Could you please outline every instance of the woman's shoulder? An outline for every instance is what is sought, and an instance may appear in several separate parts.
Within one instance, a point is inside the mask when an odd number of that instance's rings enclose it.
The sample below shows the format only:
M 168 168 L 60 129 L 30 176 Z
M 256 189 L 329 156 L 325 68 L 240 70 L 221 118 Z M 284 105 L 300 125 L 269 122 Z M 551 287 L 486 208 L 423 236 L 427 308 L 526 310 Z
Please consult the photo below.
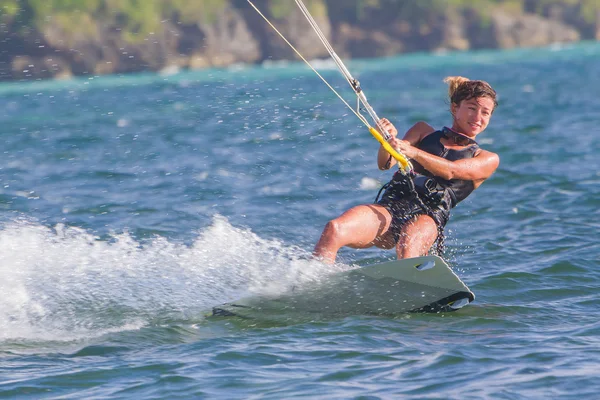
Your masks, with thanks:
M 433 133 L 437 131 L 437 130 L 425 121 L 417 121 L 407 132 L 405 138 L 407 140 L 414 144 L 414 143 L 418 143 L 426 137 Z
M 494 169 L 498 167 L 500 162 L 500 158 L 498 154 L 478 147 L 476 153 L 472 156 L 477 157 L 479 157 L 479 159 L 484 159 L 489 163 L 496 166 L 495 167 Z
M 425 121 L 418 121 L 409 129 L 411 129 L 428 134 L 435 132 L 436 130 L 435 128 Z

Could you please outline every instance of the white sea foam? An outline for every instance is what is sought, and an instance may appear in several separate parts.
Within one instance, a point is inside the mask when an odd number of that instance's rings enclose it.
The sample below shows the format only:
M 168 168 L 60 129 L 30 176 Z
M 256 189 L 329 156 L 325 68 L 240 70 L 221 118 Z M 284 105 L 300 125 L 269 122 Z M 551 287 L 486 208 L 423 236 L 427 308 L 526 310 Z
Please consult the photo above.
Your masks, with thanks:
M 369 177 L 363 177 L 359 185 L 359 189 L 364 190 L 371 190 L 378 189 L 381 187 L 381 183 L 376 179 Z
M 286 60 L 264 60 L 262 63 L 263 68 L 268 69 L 281 68 L 285 68 L 289 66 L 290 62 Z
M 293 286 L 316 280 L 343 267 L 327 268 L 320 263 L 308 260 L 303 250 L 285 245 L 280 241 L 263 239 L 249 230 L 234 227 L 224 218 L 217 215 L 211 225 L 202 231 L 191 245 L 171 242 L 161 237 L 141 244 L 126 233 L 116 234 L 108 239 L 101 239 L 81 229 L 59 225 L 52 228 L 29 222 L 15 222 L 3 227 L 0 233 L 0 340 L 73 340 L 102 335 L 110 332 L 135 329 L 167 319 L 198 319 L 213 306 L 255 293 L 276 294 L 288 290 Z
M 326 59 L 314 59 L 309 61 L 310 63 L 315 69 L 320 70 L 337 70 L 338 68 L 336 64 L 333 59 L 329 58 L 324 58 Z

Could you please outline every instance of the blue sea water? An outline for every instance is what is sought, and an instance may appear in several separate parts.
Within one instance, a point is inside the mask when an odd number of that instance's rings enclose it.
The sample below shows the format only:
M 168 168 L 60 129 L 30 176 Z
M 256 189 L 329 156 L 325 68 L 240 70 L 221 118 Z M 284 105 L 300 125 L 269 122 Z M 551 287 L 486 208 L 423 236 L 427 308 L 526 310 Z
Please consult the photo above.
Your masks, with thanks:
M 600 390 L 600 246 L 600 146 L 598 138 L 600 45 L 593 43 L 539 49 L 410 55 L 386 59 L 356 60 L 349 63 L 379 114 L 393 120 L 401 131 L 420 119 L 439 127 L 450 123 L 444 76 L 455 74 L 488 81 L 498 90 L 500 105 L 479 143 L 502 157 L 498 171 L 452 213 L 444 257 L 477 297 L 474 303 L 454 313 L 383 316 L 346 316 L 279 323 L 208 317 L 211 307 L 252 294 L 281 293 L 298 284 L 324 280 L 334 272 L 395 258 L 393 251 L 343 249 L 337 266 L 327 267 L 308 257 L 325 223 L 353 205 L 370 202 L 393 172 L 377 170 L 375 157 L 378 145 L 355 117 L 308 68 L 296 63 L 161 75 L 151 74 L 83 78 L 62 82 L 3 83 L 0 92 L 0 398 L 254 398 L 569 399 L 596 398 Z M 353 104 L 353 96 L 330 63 L 320 62 L 321 72 Z

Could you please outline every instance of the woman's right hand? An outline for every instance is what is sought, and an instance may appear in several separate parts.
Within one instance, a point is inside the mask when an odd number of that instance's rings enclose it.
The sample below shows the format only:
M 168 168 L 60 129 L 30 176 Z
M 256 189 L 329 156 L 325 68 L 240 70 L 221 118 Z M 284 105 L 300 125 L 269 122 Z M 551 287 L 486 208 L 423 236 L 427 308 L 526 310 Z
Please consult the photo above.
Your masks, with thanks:
M 384 129 L 391 136 L 387 141 L 390 145 L 394 149 L 398 150 L 401 145 L 402 140 L 398 139 L 397 136 L 398 132 L 394 125 L 390 121 L 383 117 L 380 121 L 380 127 Z
M 392 148 L 397 149 L 400 141 L 397 137 L 398 132 L 394 125 L 386 118 L 382 118 L 377 125 L 378 130 L 382 133 L 384 137 L 389 136 L 388 142 Z M 378 164 L 379 168 L 383 170 L 388 169 L 392 166 L 397 162 L 387 151 L 383 146 L 381 146 L 378 153 Z M 389 135 L 385 135 L 386 132 Z
M 388 119 L 385 118 L 381 118 L 378 125 L 381 128 L 379 129 L 383 128 L 392 138 L 396 138 L 398 133 L 397 129 L 395 127 Z

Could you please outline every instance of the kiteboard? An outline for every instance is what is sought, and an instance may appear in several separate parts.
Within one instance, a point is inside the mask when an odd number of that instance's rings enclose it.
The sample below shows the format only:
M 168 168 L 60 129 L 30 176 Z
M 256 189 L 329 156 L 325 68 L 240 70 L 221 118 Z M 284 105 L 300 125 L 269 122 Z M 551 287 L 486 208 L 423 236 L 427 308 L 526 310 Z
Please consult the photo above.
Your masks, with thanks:
M 475 296 L 446 263 L 442 258 L 435 256 L 425 256 L 381 263 L 362 267 L 331 275 L 321 282 L 303 286 L 277 296 L 252 296 L 233 302 L 214 307 L 211 314 L 215 316 L 235 316 L 243 318 L 259 318 L 263 316 L 288 315 L 301 313 L 305 316 L 312 314 L 327 315 L 396 315 L 405 313 L 432 312 L 448 312 L 458 310 L 473 301 Z

